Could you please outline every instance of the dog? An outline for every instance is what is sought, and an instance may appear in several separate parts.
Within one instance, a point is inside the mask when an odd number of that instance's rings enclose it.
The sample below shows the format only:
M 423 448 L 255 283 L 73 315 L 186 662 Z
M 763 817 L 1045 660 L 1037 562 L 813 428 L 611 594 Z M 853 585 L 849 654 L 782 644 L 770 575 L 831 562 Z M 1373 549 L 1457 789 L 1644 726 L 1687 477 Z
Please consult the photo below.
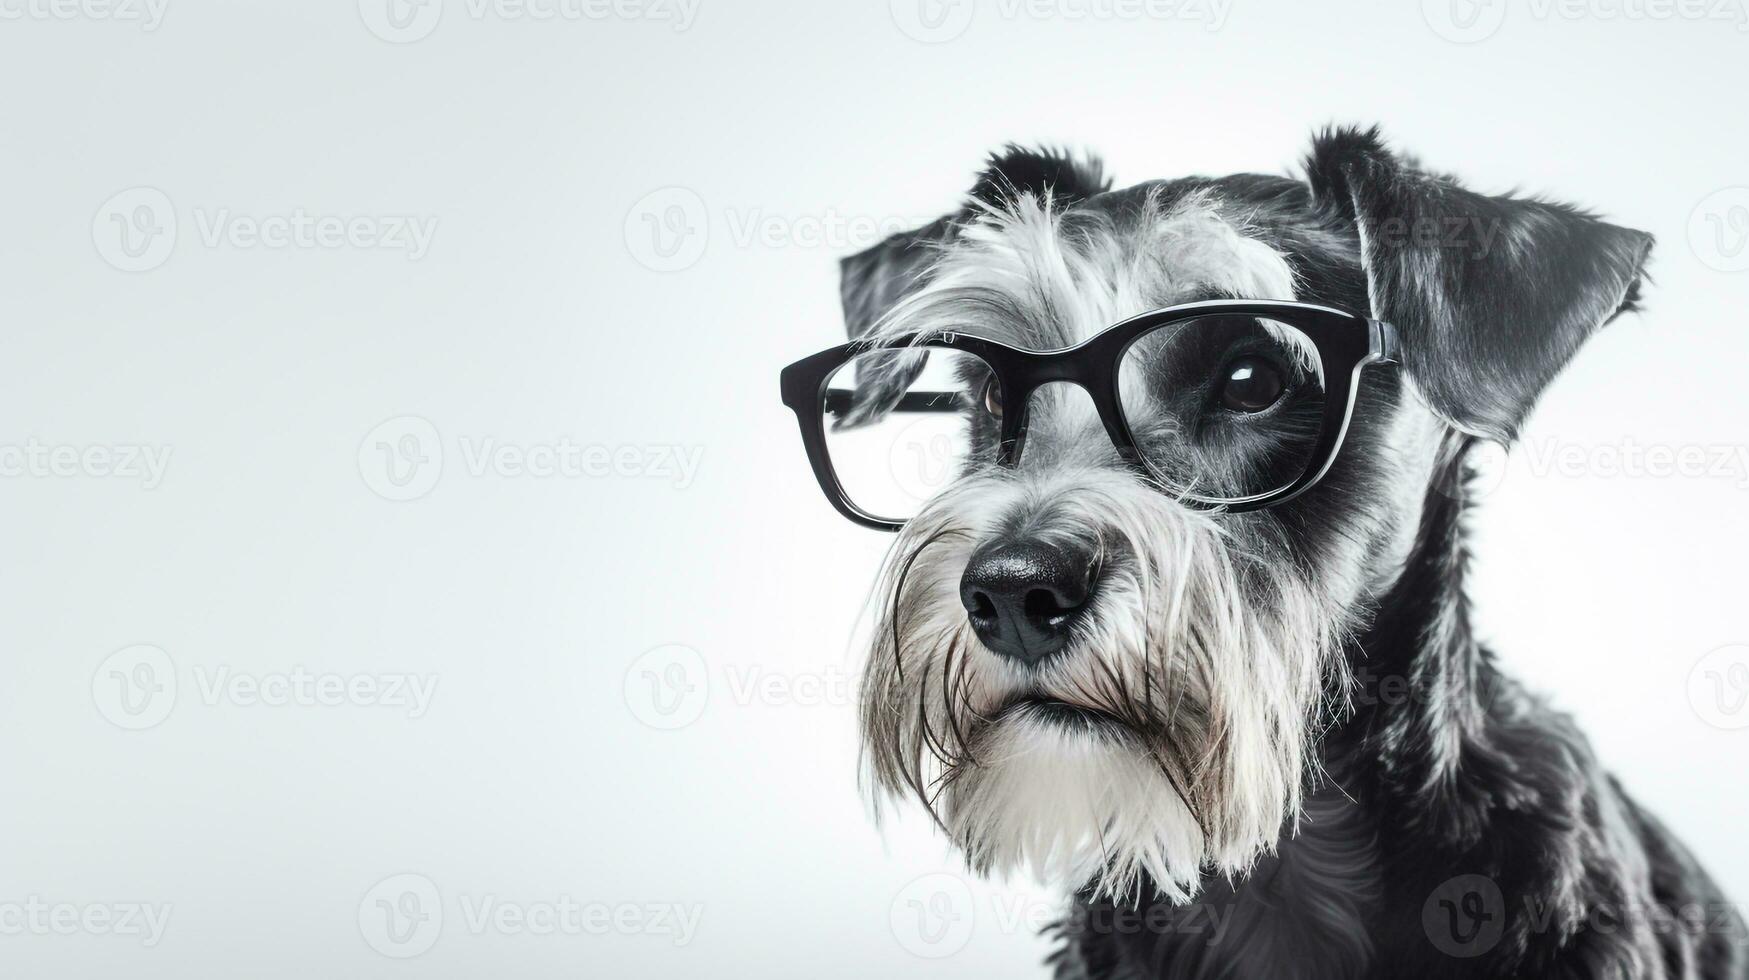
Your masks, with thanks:
M 1075 384 L 1043 384 L 1029 395 L 1023 452 L 971 458 L 902 525 L 841 504 L 847 516 L 899 532 L 879 581 L 861 702 L 865 780 L 877 804 L 917 799 L 978 874 L 1030 868 L 1072 891 L 1049 962 L 1060 978 L 1739 978 L 1749 976 L 1744 922 L 1683 846 L 1604 771 L 1575 724 L 1503 674 L 1470 625 L 1464 524 L 1477 446 L 1511 443 L 1542 391 L 1595 330 L 1638 306 L 1652 239 L 1570 206 L 1522 196 L 1484 196 L 1390 148 L 1376 128 L 1333 127 L 1315 134 L 1301 175 L 1166 179 L 1117 190 L 1095 158 L 1011 145 L 993 154 L 958 211 L 842 260 L 842 298 L 852 345 L 841 355 L 971 337 L 1023 352 L 1074 352 L 1128 317 L 1187 304 L 1277 300 L 1339 310 L 1392 331 L 1357 375 L 1336 453 L 1312 485 L 1263 507 L 1198 506 L 1119 445 L 1155 420 L 1102 421 Z M 1220 398 L 1249 410 L 1281 388 L 1270 362 L 1251 360 L 1218 379 Z M 900 404 L 891 393 L 839 412 L 845 428 L 870 422 Z M 1020 411 L 984 382 L 991 416 Z M 915 363 L 886 373 L 902 385 L 922 369 Z M 786 399 L 815 397 L 786 376 Z M 1225 929 L 1194 928 L 1212 913 Z M 1019 352 L 1017 364 L 1056 364 Z

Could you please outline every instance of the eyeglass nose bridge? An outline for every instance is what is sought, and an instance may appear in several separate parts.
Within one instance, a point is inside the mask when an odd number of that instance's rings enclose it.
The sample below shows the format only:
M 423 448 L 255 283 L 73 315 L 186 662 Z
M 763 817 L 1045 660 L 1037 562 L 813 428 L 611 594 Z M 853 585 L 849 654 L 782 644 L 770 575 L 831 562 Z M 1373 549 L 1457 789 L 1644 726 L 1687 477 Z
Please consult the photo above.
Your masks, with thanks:
M 998 464 L 1011 469 L 1019 467 L 1024 454 L 1034 395 L 1048 385 L 1062 383 L 1078 388 L 1090 398 L 1103 429 L 1112 446 L 1125 463 L 1147 475 L 1149 470 L 1136 451 L 1117 396 L 1115 372 L 1088 371 L 1084 362 L 1072 357 L 1072 350 L 1030 355 L 1023 363 L 1024 371 L 1012 383 L 1012 396 L 1006 383 L 1003 392 L 1004 430 Z

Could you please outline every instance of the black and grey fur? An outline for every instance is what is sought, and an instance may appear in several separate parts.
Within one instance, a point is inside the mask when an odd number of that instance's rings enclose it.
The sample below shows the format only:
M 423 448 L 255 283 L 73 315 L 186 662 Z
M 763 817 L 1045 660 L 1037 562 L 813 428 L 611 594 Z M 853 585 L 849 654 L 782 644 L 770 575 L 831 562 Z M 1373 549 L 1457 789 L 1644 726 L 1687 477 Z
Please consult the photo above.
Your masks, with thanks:
M 1302 179 L 1255 175 L 1161 181 L 1115 191 L 1096 163 L 1011 147 L 993 157 L 963 210 L 845 261 L 843 295 L 853 336 L 956 329 L 1039 349 L 1059 348 L 1142 310 L 1205 298 L 1295 299 L 1372 313 L 1400 330 L 1402 369 L 1369 372 L 1344 451 L 1323 483 L 1287 505 L 1246 515 L 1190 511 L 1119 461 L 1082 396 L 1041 388 L 1020 466 L 964 475 L 901 532 L 884 577 L 864 692 L 866 763 L 876 794 L 919 797 L 980 872 L 1029 865 L 1062 878 L 1077 894 L 1052 961 L 1059 978 L 1739 978 L 1749 976 L 1744 923 L 1687 852 L 1604 772 L 1571 722 L 1503 676 L 1472 634 L 1465 596 L 1465 456 L 1480 439 L 1511 440 L 1542 391 L 1593 331 L 1636 303 L 1651 238 L 1557 203 L 1477 194 L 1388 150 L 1375 131 L 1335 129 L 1316 138 Z M 980 545 L 1019 536 L 1096 553 L 1100 580 L 1066 651 L 1038 667 L 1002 662 L 979 644 L 954 589 Z M 1181 927 L 1211 913 L 1227 925 L 1219 930 Z

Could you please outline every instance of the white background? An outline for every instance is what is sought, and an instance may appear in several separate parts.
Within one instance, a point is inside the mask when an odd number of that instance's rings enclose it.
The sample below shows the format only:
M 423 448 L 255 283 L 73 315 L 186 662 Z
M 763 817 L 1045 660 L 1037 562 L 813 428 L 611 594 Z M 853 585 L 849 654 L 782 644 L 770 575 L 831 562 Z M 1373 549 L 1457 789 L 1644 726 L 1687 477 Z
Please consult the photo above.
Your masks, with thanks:
M 1597 447 L 1744 447 L 1749 349 L 1749 138 L 1741 124 L 1749 48 L 1742 18 L 1604 16 L 1620 8 L 1481 4 L 1467 33 L 1444 5 L 1233 1 L 1223 12 L 1065 3 L 704 2 L 683 30 L 668 7 L 625 0 L 617 16 L 563 19 L 434 0 L 397 30 L 381 2 L 170 2 L 148 23 L 97 0 L 0 0 L 0 279 L 5 285 L 0 484 L 0 971 L 11 977 L 942 976 L 1036 975 L 1045 945 L 1011 920 L 1051 910 L 1049 892 L 917 876 L 956 868 L 949 852 L 914 818 L 876 831 L 857 793 L 849 637 L 887 538 L 838 519 L 815 489 L 776 386 L 781 364 L 840 340 L 835 261 L 895 224 L 951 208 L 985 152 L 1006 140 L 1048 140 L 1101 151 L 1121 180 L 1291 167 L 1318 123 L 1381 121 L 1396 144 L 1489 190 L 1518 186 L 1586 204 L 1659 237 L 1646 314 L 1613 325 L 1549 392 L 1522 448 L 1579 447 L 1579 466 L 1536 467 L 1520 452 L 1477 520 L 1479 622 L 1508 666 L 1576 714 L 1615 773 L 1687 840 L 1737 899 L 1749 895 L 1744 805 L 1749 719 L 1708 704 L 1707 671 L 1749 662 L 1729 650 L 1691 675 L 1708 651 L 1748 640 L 1749 468 L 1717 476 L 1613 475 Z M 423 714 L 363 692 L 331 704 L 264 704 L 214 678 L 271 684 L 298 671 L 343 680 L 414 675 L 438 685 Z M 632 450 L 618 475 L 522 475 L 469 460 L 486 439 L 520 452 L 558 444 Z M 489 899 L 531 911 L 566 898 L 619 916 L 606 933 L 530 935 L 469 918 Z M 32 899 L 89 913 L 142 902 L 172 907 L 157 944 L 98 926 L 19 926 Z M 83 456 L 70 469 L 23 455 L 32 447 L 147 447 L 172 454 L 156 487 Z M 363 219 L 353 237 L 262 245 L 249 232 L 294 217 Z M 391 936 L 375 899 L 405 893 L 442 920 Z M 410 216 L 434 231 L 421 254 L 371 238 Z M 665 446 L 698 456 L 690 481 L 641 461 Z M 700 915 L 685 937 L 641 917 L 653 904 Z M 158 701 L 119 700 L 124 678 L 159 684 Z M 913 901 L 950 914 L 925 943 Z

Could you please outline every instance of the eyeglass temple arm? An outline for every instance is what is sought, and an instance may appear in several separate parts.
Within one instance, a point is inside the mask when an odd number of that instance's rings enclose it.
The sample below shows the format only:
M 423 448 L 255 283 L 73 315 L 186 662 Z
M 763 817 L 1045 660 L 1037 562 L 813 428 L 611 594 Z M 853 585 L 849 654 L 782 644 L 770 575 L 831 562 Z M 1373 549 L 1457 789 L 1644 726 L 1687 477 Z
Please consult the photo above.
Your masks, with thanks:
M 907 413 L 953 413 L 961 410 L 966 404 L 962 392 L 907 391 L 889 411 Z M 854 390 L 833 388 L 826 391 L 824 401 L 825 411 L 836 418 L 849 413 L 855 394 Z

